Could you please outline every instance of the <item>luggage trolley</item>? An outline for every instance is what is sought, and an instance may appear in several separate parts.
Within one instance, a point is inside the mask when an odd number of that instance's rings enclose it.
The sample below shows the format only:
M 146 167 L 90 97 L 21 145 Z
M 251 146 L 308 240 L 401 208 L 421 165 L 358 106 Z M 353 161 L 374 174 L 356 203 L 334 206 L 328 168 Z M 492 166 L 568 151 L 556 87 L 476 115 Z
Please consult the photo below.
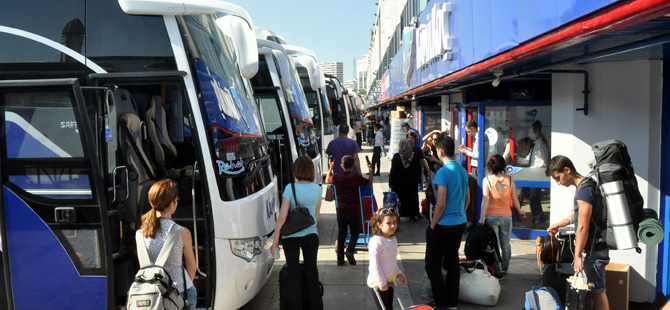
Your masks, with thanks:
M 356 249 L 367 249 L 370 237 L 370 221 L 372 214 L 376 211 L 376 207 L 373 190 L 373 186 L 359 186 L 359 198 L 361 214 L 361 232 L 357 241 L 356 242 Z M 337 196 L 337 190 L 335 186 L 333 186 L 335 194 L 335 202 L 336 208 L 338 207 Z M 348 245 L 352 235 L 348 234 L 345 243 L 345 249 Z M 337 242 L 334 249 L 337 253 Z

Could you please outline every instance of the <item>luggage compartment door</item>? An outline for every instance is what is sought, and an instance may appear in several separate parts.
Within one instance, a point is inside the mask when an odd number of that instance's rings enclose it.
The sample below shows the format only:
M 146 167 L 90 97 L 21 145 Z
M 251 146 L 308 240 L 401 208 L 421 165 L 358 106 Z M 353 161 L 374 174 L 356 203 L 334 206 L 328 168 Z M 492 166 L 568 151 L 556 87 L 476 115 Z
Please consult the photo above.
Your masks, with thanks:
M 4 300 L 0 308 L 17 309 L 107 309 L 108 297 L 108 265 L 105 247 L 106 215 L 100 170 L 95 149 L 95 135 L 88 120 L 85 105 L 77 79 L 0 81 L 0 174 L 2 185 L 0 193 L 0 229 L 2 245 L 2 273 Z

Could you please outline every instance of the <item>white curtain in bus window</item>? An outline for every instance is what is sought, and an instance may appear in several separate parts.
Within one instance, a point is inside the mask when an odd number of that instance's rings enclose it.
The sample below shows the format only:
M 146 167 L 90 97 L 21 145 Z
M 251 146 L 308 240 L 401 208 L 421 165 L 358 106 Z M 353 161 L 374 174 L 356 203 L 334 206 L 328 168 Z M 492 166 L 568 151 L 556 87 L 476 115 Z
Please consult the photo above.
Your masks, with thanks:
M 513 179 L 517 188 L 517 195 L 523 211 L 527 212 L 528 218 L 523 220 L 514 213 L 514 227 L 542 229 L 548 227 L 550 192 L 550 178 L 545 175 L 545 169 L 551 156 L 551 106 L 485 106 L 485 124 L 478 126 L 482 132 L 479 136 L 484 138 L 484 149 L 480 158 L 481 167 L 485 167 L 487 161 L 495 154 L 500 154 L 505 160 L 507 165 L 506 171 Z M 489 170 L 485 169 L 485 176 L 490 174 Z

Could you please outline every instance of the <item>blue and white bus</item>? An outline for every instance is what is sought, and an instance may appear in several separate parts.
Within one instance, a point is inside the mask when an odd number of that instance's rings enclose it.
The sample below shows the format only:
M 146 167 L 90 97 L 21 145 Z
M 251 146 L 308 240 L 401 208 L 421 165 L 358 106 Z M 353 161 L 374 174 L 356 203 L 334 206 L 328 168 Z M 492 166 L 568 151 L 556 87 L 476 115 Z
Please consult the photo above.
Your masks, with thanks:
M 321 157 L 312 120 L 300 80 L 293 61 L 281 45 L 275 42 L 257 38 L 259 57 L 259 71 L 251 81 L 267 133 L 271 151 L 273 172 L 279 176 L 278 186 L 280 191 L 293 180 L 290 168 L 292 164 L 299 156 L 306 155 L 312 159 L 315 169 L 315 176 L 321 176 Z M 316 178 L 315 182 L 320 183 L 321 178 Z M 256 29 L 257 35 L 263 32 Z
M 194 282 L 198 291 L 197 308 L 237 309 L 253 298 L 266 282 L 275 263 L 269 251 L 278 206 L 277 181 L 272 172 L 268 142 L 249 79 L 258 71 L 258 54 L 252 20 L 244 9 L 221 1 L 159 0 L 63 0 L 59 1 L 7 0 L 0 2 L 0 175 L 2 186 L 0 197 L 0 309 L 119 309 L 125 306 L 127 291 L 138 268 L 134 237 L 142 214 L 148 210 L 147 189 L 157 180 L 170 177 L 178 183 L 180 202 L 173 219 L 193 232 L 198 271 Z
M 327 158 L 326 151 L 328 145 L 335 137 L 335 130 L 330 105 L 327 98 L 326 91 L 326 82 L 324 74 L 321 68 L 318 64 L 317 58 L 314 52 L 308 49 L 300 47 L 288 45 L 283 45 L 287 53 L 292 56 L 301 81 L 308 105 L 317 134 L 317 139 L 322 158 L 323 159 Z M 322 172 L 328 171 L 328 162 L 322 159 Z

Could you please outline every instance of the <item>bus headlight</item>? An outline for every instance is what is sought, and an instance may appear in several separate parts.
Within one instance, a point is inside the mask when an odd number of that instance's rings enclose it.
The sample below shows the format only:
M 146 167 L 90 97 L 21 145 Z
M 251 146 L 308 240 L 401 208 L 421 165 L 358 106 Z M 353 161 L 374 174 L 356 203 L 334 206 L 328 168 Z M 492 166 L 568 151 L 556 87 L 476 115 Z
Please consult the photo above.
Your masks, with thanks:
M 252 260 L 254 256 L 261 254 L 263 249 L 262 244 L 260 238 L 256 237 L 255 238 L 241 239 L 236 239 L 230 240 L 231 248 L 233 254 L 248 261 L 248 262 Z

